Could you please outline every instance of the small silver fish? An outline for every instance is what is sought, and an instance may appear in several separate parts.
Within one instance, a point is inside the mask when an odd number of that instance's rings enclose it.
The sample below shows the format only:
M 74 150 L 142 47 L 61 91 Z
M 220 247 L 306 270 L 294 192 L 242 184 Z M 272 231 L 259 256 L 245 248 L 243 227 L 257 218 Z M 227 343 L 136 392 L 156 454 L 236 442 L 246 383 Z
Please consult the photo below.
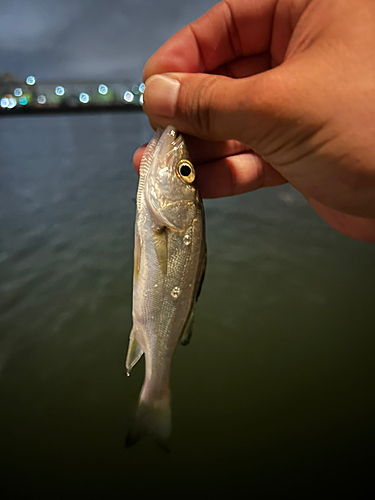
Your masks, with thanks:
M 130 335 L 126 364 L 127 375 L 141 357 L 145 354 L 145 377 L 140 396 L 134 424 L 128 435 L 126 442 L 127 446 L 133 445 L 145 434 L 150 433 L 162 444 L 171 432 L 170 392 L 169 383 L 171 362 L 178 341 L 185 345 L 190 341 L 194 307 L 200 292 L 206 265 L 206 247 L 203 203 L 194 184 L 195 174 L 183 137 L 170 125 L 165 130 L 159 128 L 145 150 L 140 167 L 140 175 L 137 196 L 137 208 L 135 228 L 134 268 L 133 285 L 133 326 Z

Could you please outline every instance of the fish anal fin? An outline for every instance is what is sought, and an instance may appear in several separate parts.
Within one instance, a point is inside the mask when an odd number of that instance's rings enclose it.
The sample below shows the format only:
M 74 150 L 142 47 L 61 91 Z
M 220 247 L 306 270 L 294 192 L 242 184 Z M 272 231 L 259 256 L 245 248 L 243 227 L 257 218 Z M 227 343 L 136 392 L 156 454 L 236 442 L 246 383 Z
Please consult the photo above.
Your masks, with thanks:
M 142 356 L 144 352 L 135 337 L 134 326 L 130 334 L 128 349 L 127 353 L 125 367 L 126 365 L 127 375 L 129 376 L 132 369 Z

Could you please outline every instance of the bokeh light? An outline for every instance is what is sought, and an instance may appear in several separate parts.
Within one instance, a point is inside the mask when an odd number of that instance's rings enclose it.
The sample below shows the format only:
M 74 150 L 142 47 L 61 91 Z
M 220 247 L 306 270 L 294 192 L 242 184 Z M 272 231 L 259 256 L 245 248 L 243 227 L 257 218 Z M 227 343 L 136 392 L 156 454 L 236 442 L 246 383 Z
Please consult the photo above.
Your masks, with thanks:
M 35 84 L 36 80 L 34 76 L 32 75 L 31 75 L 26 78 L 26 83 L 31 86 Z
M 108 87 L 106 85 L 102 84 L 100 84 L 98 88 L 98 92 L 102 95 L 106 95 L 108 92 Z
M 50 86 L 50 83 L 42 80 L 37 81 L 37 77 L 31 74 L 24 79 L 25 83 L 20 82 L 18 87 L 14 87 L 14 83 L 0 95 L 0 98 L 7 98 L 3 102 L 2 109 L 11 108 L 28 105 L 28 110 L 38 109 L 42 106 L 46 108 L 53 107 L 66 107 L 67 105 L 77 110 L 85 108 L 87 106 L 74 106 L 73 101 L 78 99 L 78 103 L 101 107 L 105 100 L 106 106 L 118 106 L 120 98 L 127 109 L 133 108 L 125 105 L 129 104 L 141 107 L 143 104 L 143 99 L 142 95 L 145 87 L 143 83 L 119 82 L 115 80 L 114 84 L 108 83 L 89 82 L 89 87 L 78 82 L 71 82 L 75 85 L 71 86 L 70 82 L 65 85 L 63 81 L 57 85 Z M 64 97 L 64 99 L 57 99 Z
M 7 108 L 9 104 L 9 99 L 5 97 L 3 97 L 0 101 L 0 106 L 3 108 Z
M 7 109 L 13 109 L 17 104 L 16 98 L 12 97 L 8 99 L 9 102 L 7 107 L 9 108 Z
M 58 96 L 63 96 L 65 94 L 65 90 L 63 86 L 57 86 L 55 89 L 55 94 Z
M 89 102 L 90 98 L 90 97 L 87 93 L 83 92 L 79 94 L 79 100 L 80 102 L 85 104 Z
M 134 97 L 133 93 L 129 91 L 126 91 L 124 94 L 124 100 L 129 103 L 133 101 Z

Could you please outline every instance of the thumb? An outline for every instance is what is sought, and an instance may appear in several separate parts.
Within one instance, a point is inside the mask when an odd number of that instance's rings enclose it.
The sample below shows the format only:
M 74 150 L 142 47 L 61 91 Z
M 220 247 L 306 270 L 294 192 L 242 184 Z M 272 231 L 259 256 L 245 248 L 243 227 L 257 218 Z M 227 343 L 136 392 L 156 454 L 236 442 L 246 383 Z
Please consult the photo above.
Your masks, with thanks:
M 208 140 L 222 140 L 235 139 L 248 145 L 261 154 L 266 153 L 261 146 L 268 134 L 275 133 L 275 127 L 282 125 L 286 118 L 290 119 L 290 103 L 298 101 L 295 97 L 291 99 L 290 91 L 286 89 L 282 82 L 287 81 L 280 73 L 279 67 L 261 74 L 242 79 L 234 79 L 224 76 L 204 74 L 170 73 L 150 77 L 146 82 L 144 96 L 144 110 L 151 121 L 162 126 L 173 125 L 181 132 L 196 136 Z

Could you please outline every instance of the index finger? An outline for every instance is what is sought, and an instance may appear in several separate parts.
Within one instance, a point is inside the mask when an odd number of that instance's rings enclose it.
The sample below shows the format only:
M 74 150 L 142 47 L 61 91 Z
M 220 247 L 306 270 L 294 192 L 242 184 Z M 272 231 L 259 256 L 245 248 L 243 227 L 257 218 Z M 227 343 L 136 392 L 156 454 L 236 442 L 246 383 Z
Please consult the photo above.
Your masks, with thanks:
M 154 74 L 170 72 L 207 73 L 224 64 L 240 57 L 266 52 L 270 48 L 273 21 L 277 0 L 225 0 L 216 5 L 200 18 L 183 28 L 169 39 L 147 62 L 144 69 L 144 81 Z

